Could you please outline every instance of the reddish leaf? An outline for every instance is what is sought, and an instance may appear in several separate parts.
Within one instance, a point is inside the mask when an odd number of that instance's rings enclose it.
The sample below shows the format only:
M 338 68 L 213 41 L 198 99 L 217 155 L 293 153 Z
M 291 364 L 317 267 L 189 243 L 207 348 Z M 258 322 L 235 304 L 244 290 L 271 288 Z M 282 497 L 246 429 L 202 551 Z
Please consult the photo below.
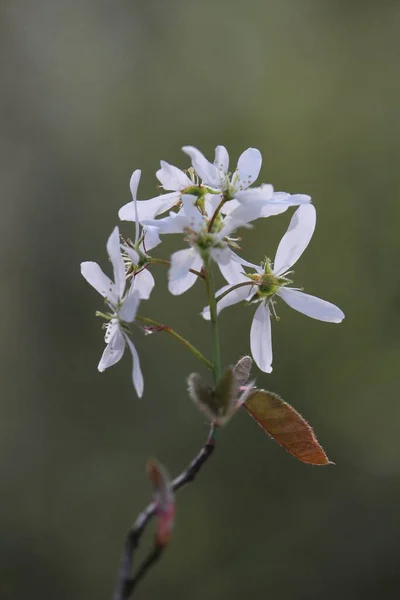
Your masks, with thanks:
M 324 465 L 331 464 L 323 449 L 318 442 L 311 427 L 303 417 L 291 406 L 274 393 L 256 389 L 252 392 L 244 405 L 250 414 L 267 433 L 289 452 L 304 463 L 316 465 Z
M 161 546 L 165 546 L 169 541 L 174 524 L 175 510 L 175 503 L 171 480 L 165 468 L 159 463 L 153 459 L 150 459 L 147 464 L 147 469 L 148 475 L 154 486 L 154 495 L 153 499 L 156 506 L 156 516 L 157 520 L 156 527 L 156 542 Z

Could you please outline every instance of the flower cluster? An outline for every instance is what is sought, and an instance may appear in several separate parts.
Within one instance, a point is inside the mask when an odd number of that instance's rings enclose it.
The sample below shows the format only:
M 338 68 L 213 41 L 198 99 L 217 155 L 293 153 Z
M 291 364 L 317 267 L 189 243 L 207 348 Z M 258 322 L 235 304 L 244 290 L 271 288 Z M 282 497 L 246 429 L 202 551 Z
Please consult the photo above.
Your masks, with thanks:
M 270 183 L 251 188 L 258 177 L 262 165 L 261 153 L 252 147 L 242 153 L 234 170 L 230 170 L 228 152 L 222 145 L 216 148 L 214 162 L 209 162 L 201 152 L 193 147 L 187 146 L 182 149 L 191 160 L 191 167 L 184 171 L 163 161 L 156 175 L 165 193 L 147 200 L 137 200 L 137 192 L 141 173 L 138 169 L 133 173 L 130 184 L 132 200 L 119 210 L 119 219 L 135 223 L 135 234 L 133 240 L 122 240 L 116 226 L 107 243 L 107 250 L 114 272 L 114 282 L 107 277 L 96 263 L 84 262 L 81 266 L 82 275 L 105 299 L 108 311 L 99 313 L 106 321 L 105 348 L 97 369 L 102 371 L 120 360 L 127 344 L 133 356 L 133 382 L 138 395 L 143 394 L 143 380 L 138 355 L 130 336 L 133 323 L 140 322 L 163 327 L 151 319 L 137 316 L 139 302 L 149 298 L 154 286 L 154 279 L 149 269 L 155 262 L 169 264 L 168 289 L 174 295 L 182 294 L 193 286 L 198 279 L 206 279 L 211 292 L 210 303 L 201 313 L 204 319 L 214 321 L 223 309 L 240 302 L 257 304 L 250 332 L 250 345 L 253 359 L 262 371 L 269 373 L 272 369 L 271 316 L 275 315 L 275 302 L 278 297 L 299 312 L 318 320 L 339 323 L 344 317 L 342 311 L 333 304 L 302 292 L 299 288 L 291 287 L 290 270 L 300 257 L 310 242 L 316 223 L 316 212 L 309 195 L 276 192 Z M 258 265 L 249 262 L 242 257 L 236 233 L 240 228 L 253 226 L 254 221 L 285 212 L 290 207 L 296 207 L 288 228 L 279 245 L 273 262 L 267 257 Z M 170 234 L 180 234 L 184 247 L 173 253 L 169 260 L 154 257 L 150 252 L 160 244 L 161 237 Z M 209 286 L 213 262 L 217 265 L 227 284 L 217 292 Z

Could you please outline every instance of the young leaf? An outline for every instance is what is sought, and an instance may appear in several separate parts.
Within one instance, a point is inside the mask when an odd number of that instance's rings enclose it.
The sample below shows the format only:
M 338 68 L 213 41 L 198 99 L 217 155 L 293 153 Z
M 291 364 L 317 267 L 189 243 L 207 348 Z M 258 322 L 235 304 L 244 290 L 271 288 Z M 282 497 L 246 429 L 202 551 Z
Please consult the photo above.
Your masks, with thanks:
M 253 360 L 248 356 L 243 356 L 237 363 L 234 367 L 233 371 L 236 381 L 236 383 L 239 388 L 245 385 L 249 379 Z
M 274 393 L 263 390 L 256 389 L 249 396 L 244 405 L 250 414 L 258 423 L 274 440 L 302 462 L 315 465 L 323 465 L 332 464 L 317 440 L 312 429 L 305 419 L 291 406 Z
M 217 408 L 217 415 L 223 417 L 227 414 L 229 409 L 232 405 L 236 396 L 236 383 L 232 368 L 227 368 L 217 383 L 213 395 L 214 401 Z
M 187 379 L 189 395 L 199 409 L 210 421 L 219 426 L 225 425 L 245 401 L 252 390 L 254 381 L 245 386 L 251 367 L 251 359 L 248 357 L 244 357 L 245 363 L 244 372 L 237 373 L 237 367 L 228 367 L 216 384 L 215 388 L 210 387 L 198 373 L 192 373 Z
M 147 464 L 147 473 L 154 487 L 154 494 L 153 499 L 156 506 L 156 516 L 157 520 L 156 527 L 156 543 L 160 546 L 166 546 L 169 541 L 174 524 L 175 510 L 175 503 L 171 480 L 165 468 L 154 459 L 150 459 Z

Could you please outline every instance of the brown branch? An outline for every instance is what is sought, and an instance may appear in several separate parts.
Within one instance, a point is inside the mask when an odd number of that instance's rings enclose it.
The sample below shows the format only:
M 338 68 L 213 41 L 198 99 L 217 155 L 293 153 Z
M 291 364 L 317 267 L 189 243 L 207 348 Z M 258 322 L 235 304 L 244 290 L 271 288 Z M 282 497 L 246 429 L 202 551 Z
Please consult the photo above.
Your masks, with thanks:
M 137 584 L 158 560 L 161 556 L 164 548 L 156 543 L 153 548 L 138 569 L 136 574 L 132 574 L 132 563 L 134 553 L 138 547 L 142 535 L 147 525 L 155 514 L 156 506 L 152 501 L 138 516 L 133 526 L 128 532 L 125 541 L 123 554 L 121 565 L 113 598 L 113 600 L 128 600 Z M 215 436 L 216 426 L 212 424 L 206 441 L 198 454 L 184 471 L 173 480 L 172 487 L 175 492 L 194 480 L 199 471 L 214 451 L 215 445 Z

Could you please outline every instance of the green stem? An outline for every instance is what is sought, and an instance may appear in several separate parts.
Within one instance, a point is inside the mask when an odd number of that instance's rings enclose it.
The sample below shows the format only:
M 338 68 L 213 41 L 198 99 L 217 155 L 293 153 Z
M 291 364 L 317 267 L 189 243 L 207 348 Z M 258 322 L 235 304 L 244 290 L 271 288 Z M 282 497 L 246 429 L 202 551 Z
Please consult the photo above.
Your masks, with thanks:
M 170 261 L 165 259 L 149 257 L 148 258 L 149 263 L 156 264 L 163 264 L 169 266 L 170 266 Z
M 241 287 L 248 286 L 253 286 L 255 282 L 251 281 L 246 281 L 234 285 L 224 292 L 219 295 L 216 299 L 217 304 L 222 298 L 223 298 L 231 292 Z
M 210 369 L 213 370 L 213 364 L 194 346 L 185 338 L 179 334 L 172 328 L 154 320 L 150 318 L 136 315 L 136 319 L 153 326 L 160 331 L 165 331 L 173 337 L 182 343 L 187 348 L 201 361 Z
M 209 304 L 212 329 L 213 349 L 213 371 L 215 383 L 220 379 L 221 375 L 220 349 L 219 338 L 218 321 L 215 291 L 211 266 L 211 261 L 210 258 L 205 266 L 206 274 L 205 278 L 207 287 L 207 291 Z

